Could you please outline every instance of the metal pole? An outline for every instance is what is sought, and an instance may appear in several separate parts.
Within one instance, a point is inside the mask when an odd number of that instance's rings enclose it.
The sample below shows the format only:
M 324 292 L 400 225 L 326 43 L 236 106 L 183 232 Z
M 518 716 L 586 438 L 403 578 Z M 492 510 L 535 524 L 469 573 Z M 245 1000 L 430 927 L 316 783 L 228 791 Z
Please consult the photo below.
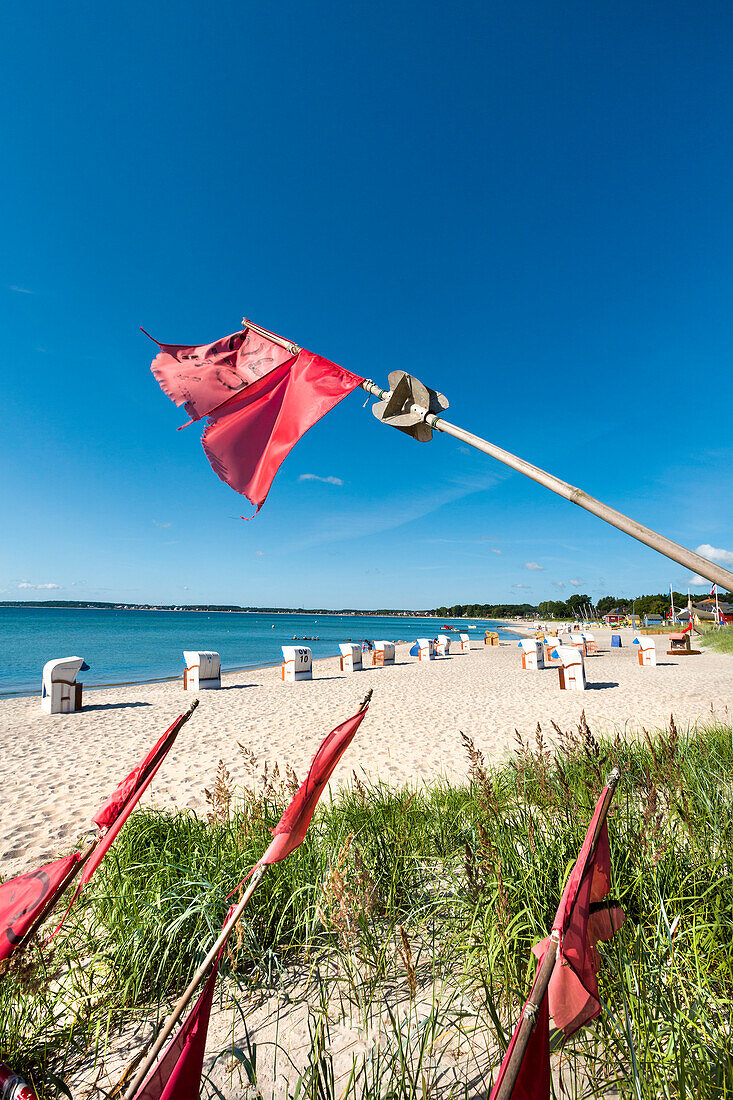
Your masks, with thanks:
M 429 427 L 449 435 L 496 459 L 598 517 L 677 563 L 733 592 L 733 573 L 630 518 L 566 482 L 476 435 L 452 424 L 444 419 L 413 404 L 409 411 L 424 414 L 423 419 Z M 364 390 L 382 400 L 388 399 L 391 391 L 386 391 L 369 379 L 360 384 Z
M 125 1092 L 123 1100 L 131 1100 L 156 1060 L 163 1046 L 219 951 L 225 943 L 266 870 L 266 865 L 261 864 L 256 866 L 249 884 L 242 898 L 223 927 L 221 932 L 183 994 L 176 1003 L 149 1052 L 137 1072 L 135 1077 Z

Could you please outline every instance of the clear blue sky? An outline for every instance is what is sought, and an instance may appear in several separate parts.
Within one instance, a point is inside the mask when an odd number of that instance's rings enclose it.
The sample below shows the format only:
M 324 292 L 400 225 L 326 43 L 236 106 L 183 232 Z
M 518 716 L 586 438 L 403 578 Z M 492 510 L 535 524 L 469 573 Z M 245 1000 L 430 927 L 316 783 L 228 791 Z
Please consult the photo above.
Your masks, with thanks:
M 3 335 L 2 513 L 7 522 L 0 549 L 0 598 L 64 598 L 321 606 L 432 606 L 471 601 L 537 601 L 581 591 L 629 595 L 689 584 L 685 571 L 516 474 L 442 436 L 423 446 L 375 422 L 358 390 L 309 433 L 287 459 L 257 520 L 239 520 L 252 509 L 213 474 L 199 445 L 199 429 L 174 430 L 185 418 L 159 390 L 148 369 L 154 348 L 137 330 L 141 323 L 164 342 L 207 342 L 237 329 L 243 315 L 382 383 L 391 369 L 406 368 L 448 394 L 453 420 L 522 455 L 687 545 L 715 547 L 719 560 L 733 561 L 731 498 L 733 297 L 733 10 L 728 3 L 296 3 L 36 3 L 5 7 L 0 317 Z

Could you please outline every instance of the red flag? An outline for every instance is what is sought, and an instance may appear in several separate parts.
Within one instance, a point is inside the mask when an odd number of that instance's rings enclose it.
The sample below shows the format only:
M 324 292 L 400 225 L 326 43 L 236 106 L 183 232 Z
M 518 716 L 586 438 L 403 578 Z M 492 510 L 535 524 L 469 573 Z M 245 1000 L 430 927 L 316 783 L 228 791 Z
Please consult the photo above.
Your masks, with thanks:
M 50 863 L 32 872 L 27 873 L 0 884 L 0 960 L 7 959 L 20 944 L 29 930 L 45 911 L 51 909 L 79 859 L 78 852 Z
M 283 814 L 277 826 L 272 830 L 274 838 L 257 865 L 272 864 L 283 860 L 302 843 L 317 803 L 328 781 L 341 757 L 352 740 L 367 712 L 368 705 L 361 711 L 337 727 L 327 735 L 314 756 L 307 776 Z
M 548 998 L 544 995 L 537 1011 L 535 1025 L 531 1033 L 511 1095 L 513 1100 L 549 1100 L 550 1094 L 549 1024 Z M 494 1100 L 502 1084 L 517 1041 L 520 1025 L 527 1007 L 532 1002 L 530 994 L 501 1065 L 498 1076 L 488 1100 Z M 538 965 L 538 972 L 542 962 L 540 958 Z
M 221 956 L 221 951 L 214 963 L 208 979 L 195 1005 L 182 1026 L 163 1052 L 150 1074 L 135 1093 L 134 1100 L 195 1100 L 199 1095 L 206 1041 L 215 985 Z
M 607 823 L 603 821 L 594 852 L 592 846 L 607 791 L 605 787 L 598 801 L 579 856 L 566 884 L 553 926 L 560 936 L 557 958 L 548 988 L 549 1010 L 556 1027 L 564 1032 L 566 1039 L 600 1013 L 597 979 L 599 960 L 596 943 L 610 938 L 623 922 L 625 913 L 618 907 L 596 907 L 609 891 L 611 862 Z M 532 948 L 536 955 L 544 954 L 548 943 L 546 939 Z
M 159 345 L 162 350 L 150 367 L 166 393 L 179 405 L 184 404 L 194 420 L 208 415 L 209 422 L 201 441 L 215 473 L 260 510 L 278 469 L 298 440 L 320 419 L 364 380 L 359 376 L 248 322 L 245 329 L 210 345 L 196 346 Z

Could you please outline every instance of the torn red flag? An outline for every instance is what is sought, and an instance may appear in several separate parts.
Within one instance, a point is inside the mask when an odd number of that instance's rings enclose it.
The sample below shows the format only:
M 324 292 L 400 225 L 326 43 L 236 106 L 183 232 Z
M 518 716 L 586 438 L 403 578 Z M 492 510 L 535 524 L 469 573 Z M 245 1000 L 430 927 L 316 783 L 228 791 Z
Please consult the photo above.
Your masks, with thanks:
M 150 367 L 164 390 L 178 406 L 184 404 L 193 419 L 210 418 L 202 438 L 202 445 L 216 475 L 245 497 L 260 511 L 278 469 L 298 440 L 319 420 L 364 380 L 358 375 L 248 322 L 243 330 L 207 346 L 160 345 L 161 351 Z
M 545 994 L 537 1010 L 535 1024 L 528 1041 L 514 1086 L 511 1093 L 512 1100 L 550 1100 L 549 1020 L 548 999 Z M 522 1020 L 532 1007 L 532 995 L 530 994 L 511 1039 L 489 1099 L 494 1100 L 503 1082 L 516 1045 Z M 538 963 L 538 973 L 542 962 L 541 958 Z
M 307 776 L 285 811 L 276 827 L 272 830 L 274 838 L 257 865 L 271 864 L 283 860 L 302 843 L 311 820 L 317 803 L 337 764 L 352 740 L 368 710 L 368 704 L 362 710 L 329 733 L 315 754 Z
M 610 889 L 611 858 L 606 819 L 601 826 L 594 851 L 593 844 L 608 788 L 604 788 L 598 801 L 581 850 L 565 887 L 553 926 L 559 935 L 558 957 L 549 982 L 547 998 L 555 1027 L 563 1031 L 566 1039 L 600 1013 L 597 978 L 599 958 L 596 946 L 599 940 L 608 940 L 620 927 L 625 917 L 622 908 L 612 905 L 599 905 Z M 535 955 L 543 956 L 549 942 L 547 938 L 533 948 Z
M 0 960 L 7 959 L 21 943 L 34 924 L 40 920 L 45 912 L 50 912 L 80 860 L 77 852 L 45 865 L 35 871 L 23 874 L 0 885 Z

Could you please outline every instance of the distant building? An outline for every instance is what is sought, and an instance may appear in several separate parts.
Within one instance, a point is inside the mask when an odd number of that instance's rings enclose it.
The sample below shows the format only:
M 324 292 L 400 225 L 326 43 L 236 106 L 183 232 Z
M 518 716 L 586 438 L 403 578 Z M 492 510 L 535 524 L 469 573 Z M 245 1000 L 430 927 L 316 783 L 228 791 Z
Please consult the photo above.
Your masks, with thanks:
M 662 616 L 657 614 L 648 614 L 644 616 L 645 626 L 664 626 L 664 621 Z
M 603 618 L 607 625 L 617 625 L 627 617 L 627 613 L 617 608 L 610 611 L 603 616 Z

